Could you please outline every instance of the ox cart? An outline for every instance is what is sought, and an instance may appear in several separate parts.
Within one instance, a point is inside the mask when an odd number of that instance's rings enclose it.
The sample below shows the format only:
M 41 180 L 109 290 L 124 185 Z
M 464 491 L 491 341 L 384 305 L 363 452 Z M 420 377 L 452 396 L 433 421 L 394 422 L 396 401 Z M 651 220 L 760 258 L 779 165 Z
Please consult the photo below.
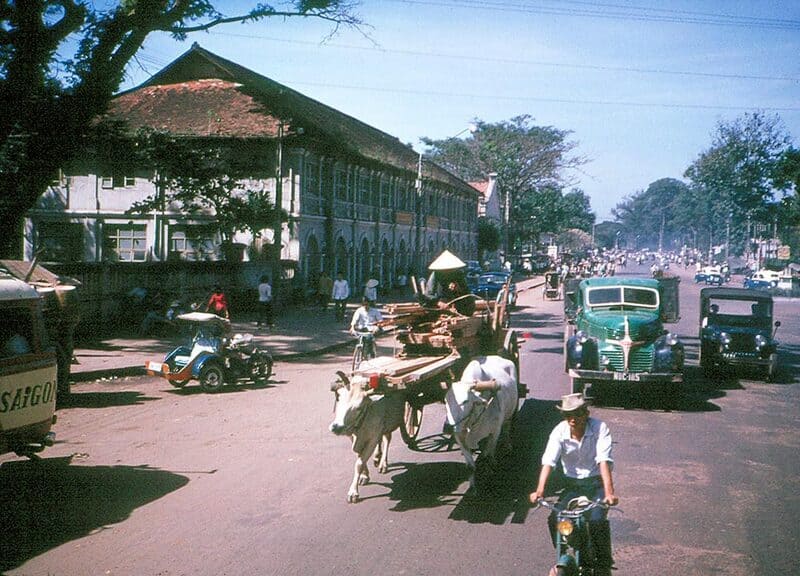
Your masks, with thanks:
M 459 379 L 464 368 L 474 357 L 497 354 L 511 360 L 515 367 L 519 397 L 524 398 L 528 393 L 527 387 L 519 382 L 519 353 L 520 339 L 516 331 L 506 326 L 508 282 L 494 301 L 482 300 L 471 294 L 460 297 L 474 298 L 476 303 L 474 312 L 468 316 L 458 313 L 451 305 L 452 301 L 434 308 L 415 303 L 387 304 L 383 328 L 393 328 L 395 333 L 395 350 L 392 356 L 381 356 L 363 361 L 353 369 L 351 376 L 360 376 L 369 382 L 369 387 L 377 394 L 402 394 L 405 400 L 404 418 L 400 429 L 403 440 L 411 449 L 415 446 L 420 429 L 425 405 L 443 401 L 452 382 Z

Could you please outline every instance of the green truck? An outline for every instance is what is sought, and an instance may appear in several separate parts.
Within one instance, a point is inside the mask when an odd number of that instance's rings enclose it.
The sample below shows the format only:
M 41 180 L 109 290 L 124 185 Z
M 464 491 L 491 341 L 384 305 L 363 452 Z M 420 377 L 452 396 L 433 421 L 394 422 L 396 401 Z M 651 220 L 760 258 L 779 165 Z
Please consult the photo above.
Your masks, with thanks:
M 665 329 L 665 324 L 679 321 L 678 277 L 667 277 L 659 279 L 646 278 L 598 277 L 567 281 L 565 289 L 565 315 L 567 323 L 565 334 L 565 368 L 571 379 L 573 392 L 582 392 L 588 387 L 603 388 L 625 383 L 636 383 L 642 386 L 662 386 L 665 392 L 675 392 L 683 380 L 684 347 L 677 336 Z

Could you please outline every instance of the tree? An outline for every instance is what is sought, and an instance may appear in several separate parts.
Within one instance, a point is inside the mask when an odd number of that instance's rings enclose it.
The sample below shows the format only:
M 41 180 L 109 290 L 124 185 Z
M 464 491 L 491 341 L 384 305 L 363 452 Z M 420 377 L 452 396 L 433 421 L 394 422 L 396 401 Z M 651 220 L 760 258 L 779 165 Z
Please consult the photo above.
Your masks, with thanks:
M 724 241 L 723 235 L 730 229 L 732 244 L 741 252 L 745 247 L 747 230 L 746 221 L 769 223 L 769 206 L 774 200 L 773 196 L 779 180 L 779 162 L 791 142 L 778 115 L 768 116 L 760 112 L 747 113 L 731 122 L 719 122 L 710 148 L 699 155 L 684 173 L 691 182 L 692 194 L 687 215 L 694 220 L 700 220 L 707 229 L 711 243 Z
M 129 211 L 137 213 L 166 210 L 184 214 L 214 216 L 211 220 L 225 246 L 231 243 L 235 232 L 248 230 L 255 238 L 275 223 L 277 215 L 274 201 L 266 190 L 247 188 L 244 181 L 268 174 L 254 174 L 250 156 L 236 143 L 212 139 L 204 140 L 195 138 L 188 140 L 162 132 L 141 130 L 131 142 L 121 135 L 121 141 L 102 147 L 118 156 L 125 153 L 140 165 L 154 170 L 153 180 L 156 185 L 156 192 L 145 200 L 135 203 Z M 288 215 L 281 209 L 281 221 L 288 221 Z
M 681 207 L 686 201 L 689 189 L 685 183 L 672 178 L 662 178 L 651 183 L 646 190 L 640 191 L 617 205 L 611 212 L 622 227 L 626 240 L 634 239 L 629 244 L 642 246 L 647 245 L 653 248 L 669 246 L 681 233 Z M 639 241 L 635 240 L 638 235 Z
M 482 262 L 484 252 L 492 252 L 498 249 L 500 242 L 500 231 L 494 222 L 484 217 L 479 217 L 477 225 L 477 241 L 479 258 Z
M 121 0 L 109 8 L 99 9 L 82 0 L 0 0 L 0 103 L 0 204 L 0 218 L 4 223 L 0 244 L 0 256 L 19 256 L 21 227 L 25 213 L 33 206 L 61 168 L 73 160 L 82 146 L 94 119 L 104 112 L 123 78 L 126 68 L 151 33 L 159 31 L 170 33 L 175 40 L 185 40 L 188 34 L 235 22 L 253 22 L 273 17 L 315 18 L 330 22 L 334 32 L 342 25 L 357 27 L 363 24 L 353 12 L 354 4 L 347 0 L 290 0 L 285 11 L 265 4 L 257 4 L 247 13 L 229 16 L 216 9 L 212 0 Z M 69 45 L 76 47 L 73 53 L 63 54 Z
M 551 200 L 554 191 L 559 197 L 563 188 L 572 183 L 570 171 L 586 163 L 587 159 L 574 154 L 578 142 L 569 140 L 571 132 L 548 126 L 535 126 L 530 115 L 520 115 L 509 120 L 491 124 L 477 119 L 474 123 L 475 129 L 467 139 L 451 138 L 443 140 L 421 139 L 428 147 L 428 156 L 435 162 L 467 181 L 486 179 L 490 173 L 496 173 L 503 205 L 507 202 L 509 207 L 509 250 L 525 238 L 531 229 L 530 222 L 541 199 Z M 539 222 L 552 222 L 552 214 L 549 210 Z

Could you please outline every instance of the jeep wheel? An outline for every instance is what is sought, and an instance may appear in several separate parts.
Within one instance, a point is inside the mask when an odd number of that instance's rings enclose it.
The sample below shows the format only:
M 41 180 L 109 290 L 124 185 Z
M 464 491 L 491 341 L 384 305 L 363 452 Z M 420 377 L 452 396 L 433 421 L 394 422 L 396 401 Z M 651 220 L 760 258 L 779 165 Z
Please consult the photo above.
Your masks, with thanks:
M 714 364 L 712 354 L 709 347 L 707 345 L 701 344 L 700 355 L 700 366 L 704 376 L 711 377 L 714 373 Z
M 224 373 L 221 367 L 215 364 L 211 364 L 203 367 L 200 373 L 199 381 L 202 388 L 205 392 L 217 392 L 224 386 Z

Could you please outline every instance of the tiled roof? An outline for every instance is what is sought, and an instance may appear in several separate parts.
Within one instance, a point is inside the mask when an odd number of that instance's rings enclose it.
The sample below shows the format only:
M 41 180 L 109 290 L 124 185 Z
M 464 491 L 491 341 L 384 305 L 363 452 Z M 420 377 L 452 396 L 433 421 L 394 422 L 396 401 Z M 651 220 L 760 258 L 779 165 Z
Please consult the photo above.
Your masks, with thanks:
M 147 127 L 168 131 L 177 135 L 249 138 L 271 138 L 276 136 L 279 121 L 290 122 L 293 127 L 303 127 L 303 138 L 340 155 L 353 155 L 414 174 L 417 170 L 418 154 L 394 137 L 283 85 L 194 45 L 189 50 L 142 85 L 119 95 L 112 102 L 106 118 L 127 121 L 132 128 Z M 474 190 L 467 183 L 435 164 L 425 161 L 424 176 L 447 183 L 468 194 Z

